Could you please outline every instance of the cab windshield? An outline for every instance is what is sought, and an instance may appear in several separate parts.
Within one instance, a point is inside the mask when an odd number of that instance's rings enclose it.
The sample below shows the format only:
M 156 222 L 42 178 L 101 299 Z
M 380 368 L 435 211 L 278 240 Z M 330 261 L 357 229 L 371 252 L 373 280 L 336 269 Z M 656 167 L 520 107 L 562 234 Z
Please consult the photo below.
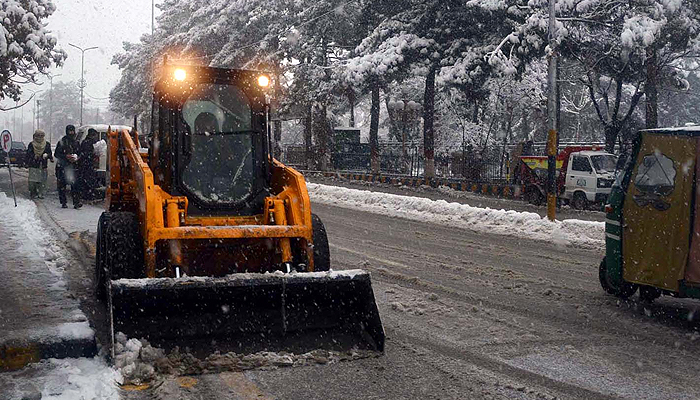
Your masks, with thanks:
M 590 157 L 593 165 L 597 173 L 605 173 L 609 172 L 611 173 L 615 172 L 617 163 L 617 157 L 613 155 L 595 155 Z
M 251 119 L 252 115 L 250 104 L 244 93 L 234 85 L 206 83 L 197 86 L 182 107 L 182 116 L 185 124 L 183 145 L 179 147 L 181 151 L 182 168 L 181 179 L 185 188 L 197 197 L 207 203 L 236 203 L 244 200 L 253 191 L 254 175 L 254 144 Z

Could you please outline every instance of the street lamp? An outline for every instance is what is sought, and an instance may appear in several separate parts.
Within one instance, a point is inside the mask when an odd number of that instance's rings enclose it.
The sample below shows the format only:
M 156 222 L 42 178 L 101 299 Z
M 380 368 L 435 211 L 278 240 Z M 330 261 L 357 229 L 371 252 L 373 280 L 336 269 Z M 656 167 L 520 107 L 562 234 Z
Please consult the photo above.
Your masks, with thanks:
M 81 51 L 81 78 L 78 84 L 81 90 L 81 98 L 80 121 L 80 125 L 83 126 L 83 111 L 84 93 L 84 89 L 86 86 L 86 82 L 84 78 L 84 53 L 90 50 L 97 49 L 97 46 L 91 47 L 84 49 L 80 47 L 73 44 L 69 43 L 69 45 Z
M 51 75 L 53 74 L 48 74 L 48 76 L 50 80 L 50 96 L 49 103 L 50 101 L 49 120 L 49 143 L 52 143 L 53 119 L 53 91 L 52 87 L 53 83 L 53 78 L 61 76 L 61 74 Z

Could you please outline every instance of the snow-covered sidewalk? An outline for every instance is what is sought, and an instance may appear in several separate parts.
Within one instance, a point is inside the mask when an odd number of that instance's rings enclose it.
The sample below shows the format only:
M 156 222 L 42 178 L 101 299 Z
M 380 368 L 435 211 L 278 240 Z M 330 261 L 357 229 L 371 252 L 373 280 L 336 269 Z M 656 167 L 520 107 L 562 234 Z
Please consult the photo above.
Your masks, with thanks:
M 584 247 L 600 247 L 604 245 L 604 223 L 571 219 L 551 222 L 535 213 L 475 207 L 463 204 L 417 197 L 367 191 L 307 182 L 307 187 L 312 201 L 332 205 L 414 220 L 431 222 L 488 233 L 506 235 L 539 240 L 544 240 L 564 245 Z
M 72 267 L 68 258 L 63 255 L 64 250 L 39 218 L 36 205 L 32 201 L 17 197 L 18 206 L 4 193 L 0 191 L 0 208 L 3 212 L 0 221 L 0 252 L 2 259 L 0 265 L 0 371 L 19 368 L 31 362 L 36 362 L 22 371 L 0 373 L 0 399 L 20 399 L 33 393 L 41 393 L 43 399 L 118 398 L 112 382 L 120 376 L 99 358 L 58 359 L 54 357 L 93 357 L 96 350 L 94 333 L 85 315 L 80 309 L 78 300 L 69 292 L 64 275 L 66 269 Z

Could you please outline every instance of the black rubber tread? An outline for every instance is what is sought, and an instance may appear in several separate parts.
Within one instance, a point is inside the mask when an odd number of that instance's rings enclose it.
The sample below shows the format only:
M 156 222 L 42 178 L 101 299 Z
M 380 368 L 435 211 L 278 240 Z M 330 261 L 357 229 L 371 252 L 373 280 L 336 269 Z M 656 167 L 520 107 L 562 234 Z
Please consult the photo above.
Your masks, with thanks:
M 313 248 L 314 258 L 314 271 L 330 271 L 330 253 L 329 244 L 325 227 L 319 216 L 312 213 Z
M 113 280 L 124 278 L 140 278 L 145 277 L 145 270 L 143 258 L 143 243 L 140 235 L 139 222 L 138 218 L 134 213 L 128 212 L 112 212 L 106 236 L 105 237 L 106 241 L 108 276 Z
M 529 203 L 536 206 L 540 206 L 543 204 L 543 200 L 544 200 L 542 195 L 537 188 L 531 188 L 527 193 L 527 199 L 528 203 Z
M 646 302 L 650 303 L 660 297 L 662 293 L 661 290 L 655 287 L 643 285 L 640 285 L 639 290 L 639 297 L 642 302 Z
M 599 269 L 599 280 L 602 287 L 606 293 L 614 295 L 616 294 L 616 290 L 612 287 L 608 281 L 607 276 L 607 267 L 606 258 L 604 257 L 600 264 Z
M 98 222 L 96 244 L 95 269 L 93 286 L 95 291 L 96 298 L 100 301 L 106 301 L 106 267 L 107 261 L 106 240 L 105 236 L 111 220 L 111 212 L 103 212 L 100 216 Z
M 573 194 L 573 195 L 572 199 L 570 203 L 572 208 L 576 210 L 584 210 L 587 208 L 588 204 L 588 200 L 586 197 L 585 193 L 578 191 Z
M 623 283 L 616 294 L 615 295 L 620 298 L 625 299 L 626 299 L 634 295 L 638 288 L 638 286 L 639 285 L 626 282 L 623 282 Z
M 622 299 L 626 299 L 633 295 L 638 289 L 638 285 L 624 281 L 621 285 L 617 286 L 613 285 L 610 281 L 608 274 L 607 267 L 606 258 L 604 257 L 600 265 L 599 270 L 599 278 L 601 285 L 606 292 L 614 295 Z

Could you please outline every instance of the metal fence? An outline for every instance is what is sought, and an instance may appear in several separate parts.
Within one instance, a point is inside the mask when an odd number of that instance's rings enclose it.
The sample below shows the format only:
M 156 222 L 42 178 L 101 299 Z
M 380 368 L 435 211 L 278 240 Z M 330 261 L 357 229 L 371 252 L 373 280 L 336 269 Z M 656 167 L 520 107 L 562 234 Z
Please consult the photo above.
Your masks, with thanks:
M 436 176 L 445 178 L 462 179 L 471 183 L 500 184 L 509 183 L 512 179 L 513 155 L 519 144 L 506 144 L 477 148 L 470 147 L 447 154 L 436 154 L 435 159 Z M 424 160 L 422 143 L 407 143 L 405 147 L 401 142 L 380 142 L 379 147 L 380 171 L 381 175 L 397 175 L 415 177 L 421 177 L 424 173 Z M 343 143 L 330 149 L 330 168 L 335 171 L 369 173 L 371 169 L 370 145 L 366 143 Z M 311 147 L 310 160 L 306 160 L 306 153 L 303 145 L 288 145 L 283 152 L 283 162 L 302 169 L 319 170 L 320 147 Z M 529 151 L 530 155 L 546 155 L 546 142 L 533 142 Z M 559 149 L 569 146 L 595 146 L 604 147 L 603 143 L 560 142 Z
M 456 178 L 462 178 L 471 182 L 486 183 L 503 183 L 509 179 L 510 149 L 499 146 L 477 149 L 467 149 L 447 154 L 436 154 L 435 159 L 436 175 L 441 177 Z M 424 161 L 423 148 L 417 144 L 409 145 L 405 148 L 399 143 L 380 143 L 379 150 L 380 170 L 383 175 L 402 175 L 414 177 L 424 176 Z M 363 144 L 353 143 L 340 146 L 330 152 L 331 170 L 340 171 L 371 172 L 371 161 L 369 144 Z M 284 163 L 303 169 L 319 170 L 320 148 L 313 146 L 310 153 L 311 158 L 307 159 L 304 145 L 289 145 L 284 148 L 282 159 Z M 466 162 L 462 162 L 463 154 Z

